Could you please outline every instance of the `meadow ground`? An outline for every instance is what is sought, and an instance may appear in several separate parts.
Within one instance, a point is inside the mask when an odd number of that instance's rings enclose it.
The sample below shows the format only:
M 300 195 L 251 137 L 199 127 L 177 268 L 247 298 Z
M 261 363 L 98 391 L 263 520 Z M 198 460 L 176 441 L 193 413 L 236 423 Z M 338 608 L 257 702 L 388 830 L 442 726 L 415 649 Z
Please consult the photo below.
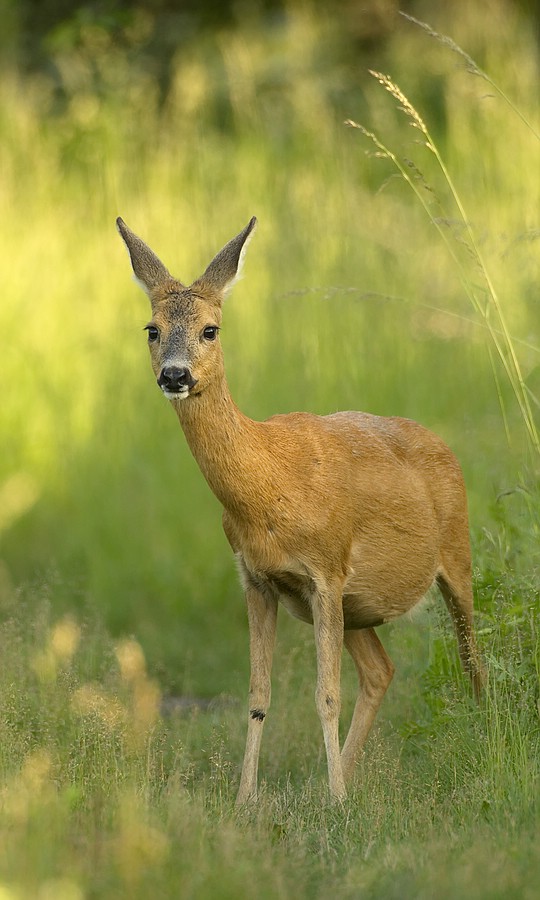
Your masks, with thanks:
M 536 267 L 539 199 L 538 54 L 533 35 L 510 4 L 481 19 L 468 3 L 458 21 L 439 21 L 497 83 L 470 72 L 464 58 L 405 19 L 376 69 L 390 73 L 426 122 L 430 136 L 362 66 L 353 90 L 345 87 L 336 22 L 294 5 L 278 27 L 260 29 L 255 19 L 180 56 L 168 101 L 161 102 L 150 74 L 133 70 L 103 29 L 87 26 L 77 46 L 58 48 L 56 62 L 65 90 L 63 104 L 45 77 L 26 80 L 5 71 L 0 124 L 0 228 L 5 265 L 1 313 L 5 388 L 0 407 L 0 646 L 0 900 L 166 897 L 534 898 L 540 881 L 538 834 L 539 771 L 538 446 L 534 420 L 540 384 Z M 349 408 L 414 417 L 442 435 L 463 464 L 470 501 L 478 632 L 490 674 L 486 701 L 476 709 L 459 672 L 454 637 L 437 596 L 412 618 L 380 631 L 398 668 L 346 805 L 330 806 L 325 793 L 325 761 L 314 701 L 314 654 L 311 630 L 280 613 L 273 696 L 261 761 L 262 796 L 253 811 L 233 811 L 245 731 L 248 660 L 247 622 L 234 567 L 220 525 L 220 513 L 149 370 L 142 328 L 147 320 L 146 300 L 133 284 L 113 220 L 120 213 L 181 278 L 196 278 L 217 249 L 256 213 L 261 223 L 246 260 L 245 277 L 227 302 L 222 336 L 232 396 L 254 419 L 297 408 L 322 413 Z M 353 711 L 355 680 L 345 661 L 343 727 Z M 343 123 L 347 117 L 362 123 L 387 150 Z M 439 165 L 433 145 L 449 169 L 450 182 Z M 179 709 L 177 698 L 196 698 L 198 702 Z

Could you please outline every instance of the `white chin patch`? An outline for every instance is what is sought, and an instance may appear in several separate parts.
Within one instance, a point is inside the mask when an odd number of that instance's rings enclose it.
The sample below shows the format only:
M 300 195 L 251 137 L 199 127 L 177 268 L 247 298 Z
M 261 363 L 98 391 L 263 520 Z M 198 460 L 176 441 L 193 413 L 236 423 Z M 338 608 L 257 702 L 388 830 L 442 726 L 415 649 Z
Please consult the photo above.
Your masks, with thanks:
M 162 388 L 164 394 L 167 399 L 171 401 L 176 400 L 181 400 L 186 398 L 189 394 L 189 389 L 187 388 L 181 391 L 175 392 L 170 392 Z

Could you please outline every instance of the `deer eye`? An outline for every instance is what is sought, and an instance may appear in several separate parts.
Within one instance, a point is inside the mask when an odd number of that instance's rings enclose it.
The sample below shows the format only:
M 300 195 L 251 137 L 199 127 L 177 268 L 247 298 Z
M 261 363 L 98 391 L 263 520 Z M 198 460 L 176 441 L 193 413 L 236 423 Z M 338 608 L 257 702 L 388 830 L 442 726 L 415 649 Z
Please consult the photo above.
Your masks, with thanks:
M 157 327 L 152 325 L 148 325 L 144 327 L 148 334 L 148 342 L 151 343 L 156 341 L 159 337 L 159 331 Z
M 203 331 L 202 335 L 205 340 L 212 341 L 216 339 L 219 329 L 217 326 L 206 326 Z

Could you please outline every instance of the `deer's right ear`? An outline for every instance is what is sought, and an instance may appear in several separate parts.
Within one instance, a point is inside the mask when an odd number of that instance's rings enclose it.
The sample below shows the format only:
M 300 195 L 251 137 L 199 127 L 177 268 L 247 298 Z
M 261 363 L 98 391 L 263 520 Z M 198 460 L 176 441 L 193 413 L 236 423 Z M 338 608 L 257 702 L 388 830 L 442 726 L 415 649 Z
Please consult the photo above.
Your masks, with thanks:
M 135 278 L 145 292 L 150 296 L 154 288 L 171 278 L 170 274 L 164 265 L 148 246 L 135 234 L 129 228 L 119 216 L 115 222 L 119 232 L 128 250 Z

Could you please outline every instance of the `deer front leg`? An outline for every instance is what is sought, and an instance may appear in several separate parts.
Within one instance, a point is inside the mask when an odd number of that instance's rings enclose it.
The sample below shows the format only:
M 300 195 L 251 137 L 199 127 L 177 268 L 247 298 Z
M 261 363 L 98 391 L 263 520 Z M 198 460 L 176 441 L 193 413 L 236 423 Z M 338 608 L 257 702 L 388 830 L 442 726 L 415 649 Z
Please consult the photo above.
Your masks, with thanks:
M 277 614 L 277 599 L 270 595 L 263 594 L 252 586 L 247 586 L 246 594 L 250 640 L 250 664 L 251 670 L 250 681 L 248 731 L 239 790 L 236 803 L 242 805 L 251 799 L 255 799 L 257 794 L 257 782 L 258 762 L 264 722 L 270 704 L 271 690 L 271 669 L 275 638 Z
M 323 731 L 328 767 L 330 795 L 336 799 L 344 799 L 346 793 L 339 744 L 339 718 L 341 702 L 340 677 L 341 659 L 344 631 L 341 584 L 336 584 L 331 587 L 317 587 L 312 599 L 312 606 L 317 657 L 317 673 L 316 704 Z

